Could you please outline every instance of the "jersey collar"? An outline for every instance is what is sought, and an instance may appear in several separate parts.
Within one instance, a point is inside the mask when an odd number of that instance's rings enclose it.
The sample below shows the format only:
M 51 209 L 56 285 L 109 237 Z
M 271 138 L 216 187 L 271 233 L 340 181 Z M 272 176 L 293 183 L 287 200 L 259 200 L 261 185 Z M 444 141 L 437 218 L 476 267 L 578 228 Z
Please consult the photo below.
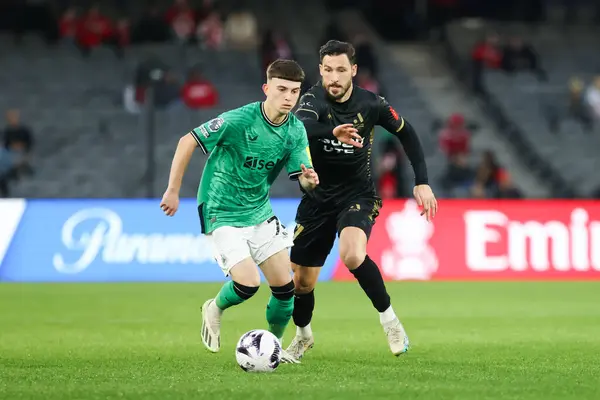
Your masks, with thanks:
M 260 105 L 261 114 L 264 120 L 270 125 L 274 127 L 280 127 L 286 123 L 288 121 L 289 117 L 289 113 L 287 114 L 282 122 L 278 124 L 273 123 L 268 117 L 265 112 L 264 107 L 264 102 L 261 102 Z

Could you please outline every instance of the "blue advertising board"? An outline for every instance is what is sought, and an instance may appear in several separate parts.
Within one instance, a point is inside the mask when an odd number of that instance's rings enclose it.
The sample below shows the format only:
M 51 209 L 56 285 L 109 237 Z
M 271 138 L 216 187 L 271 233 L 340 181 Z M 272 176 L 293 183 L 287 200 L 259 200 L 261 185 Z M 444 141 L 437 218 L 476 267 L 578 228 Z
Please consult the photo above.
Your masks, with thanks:
M 20 200 L 0 201 L 0 281 L 38 282 L 106 282 L 133 281 L 172 281 L 217 282 L 225 279 L 213 256 L 209 243 L 201 233 L 195 200 L 189 199 L 182 200 L 177 214 L 173 217 L 166 217 L 159 208 L 159 200 L 130 199 L 126 200 Z M 277 199 L 272 201 L 274 212 L 292 233 L 294 226 L 294 219 L 299 199 Z M 338 248 L 334 248 L 321 274 L 321 280 L 330 279 L 337 260 Z

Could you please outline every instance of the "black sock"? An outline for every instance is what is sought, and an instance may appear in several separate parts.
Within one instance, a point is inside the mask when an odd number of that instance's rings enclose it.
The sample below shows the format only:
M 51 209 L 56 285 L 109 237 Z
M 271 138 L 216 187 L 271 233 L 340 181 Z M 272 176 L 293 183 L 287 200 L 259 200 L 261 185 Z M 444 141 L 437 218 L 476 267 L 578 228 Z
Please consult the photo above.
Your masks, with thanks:
M 380 271 L 376 264 L 367 255 L 362 264 L 357 268 L 351 271 L 350 271 L 355 277 L 363 290 L 367 295 L 378 312 L 383 312 L 389 308 L 391 304 L 390 296 L 388 294 Z
M 312 290 L 308 293 L 302 294 L 295 293 L 294 301 L 293 320 L 295 325 L 299 327 L 305 327 L 311 322 L 315 303 L 314 294 L 314 290 Z

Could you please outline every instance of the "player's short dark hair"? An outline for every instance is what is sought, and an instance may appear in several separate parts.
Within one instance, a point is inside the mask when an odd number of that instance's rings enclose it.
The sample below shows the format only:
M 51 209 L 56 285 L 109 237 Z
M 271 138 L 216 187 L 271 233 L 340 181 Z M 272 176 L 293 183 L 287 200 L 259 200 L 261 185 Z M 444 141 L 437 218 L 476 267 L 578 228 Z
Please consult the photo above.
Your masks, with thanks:
M 268 66 L 267 71 L 267 81 L 273 78 L 277 78 L 296 82 L 304 82 L 305 74 L 302 68 L 296 61 L 283 59 L 277 59 Z
M 355 53 L 355 49 L 353 45 L 349 43 L 336 40 L 330 40 L 321 47 L 319 51 L 320 60 L 321 64 L 325 56 L 333 56 L 345 54 L 348 58 L 351 64 L 355 64 L 356 60 Z

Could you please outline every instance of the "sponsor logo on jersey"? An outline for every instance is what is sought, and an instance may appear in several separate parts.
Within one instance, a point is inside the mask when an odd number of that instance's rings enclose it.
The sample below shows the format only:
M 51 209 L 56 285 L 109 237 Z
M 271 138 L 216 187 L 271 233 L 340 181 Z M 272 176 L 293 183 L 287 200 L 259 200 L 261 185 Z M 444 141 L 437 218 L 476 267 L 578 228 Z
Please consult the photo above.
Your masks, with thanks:
M 221 128 L 224 123 L 224 120 L 221 118 L 215 118 L 208 122 L 208 127 L 211 132 L 216 132 Z
M 253 170 L 271 170 L 282 160 L 278 159 L 276 162 L 263 160 L 256 156 L 247 156 L 244 162 L 243 167 Z
M 343 143 L 338 140 L 334 139 L 329 139 L 323 138 L 318 140 L 323 144 L 323 150 L 328 153 L 345 154 L 355 154 L 355 147 L 352 145 Z M 360 143 L 364 143 L 364 138 L 361 138 Z
M 391 113 L 395 120 L 399 120 L 399 116 L 398 114 L 392 106 L 390 106 L 389 109 Z

